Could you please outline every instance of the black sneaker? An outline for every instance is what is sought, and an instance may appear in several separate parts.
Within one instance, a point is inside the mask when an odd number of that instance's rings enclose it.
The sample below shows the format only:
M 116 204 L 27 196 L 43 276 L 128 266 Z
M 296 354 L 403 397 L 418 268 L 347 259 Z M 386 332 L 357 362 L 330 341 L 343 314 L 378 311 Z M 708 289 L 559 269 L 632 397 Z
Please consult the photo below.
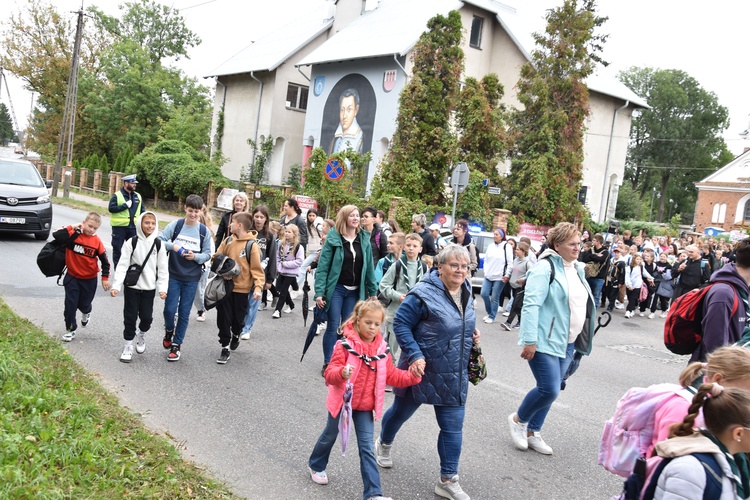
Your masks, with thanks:
M 163 345 L 164 349 L 169 349 L 172 345 L 172 339 L 174 334 L 174 330 L 165 330 L 165 335 L 163 339 Z
M 325 371 L 328 365 L 328 363 L 324 363 L 324 364 L 321 370 L 321 376 L 323 376 L 324 378 Z
M 226 364 L 230 357 L 230 349 L 225 347 L 223 347 L 221 351 L 220 356 L 217 360 L 216 362 L 219 364 Z
M 230 342 L 229 349 L 233 351 L 237 349 L 240 343 L 240 337 L 237 335 L 232 335 L 231 341 Z
M 176 344 L 171 344 L 170 351 L 167 357 L 168 362 L 169 361 L 178 361 L 180 358 L 181 354 L 180 349 L 180 345 Z

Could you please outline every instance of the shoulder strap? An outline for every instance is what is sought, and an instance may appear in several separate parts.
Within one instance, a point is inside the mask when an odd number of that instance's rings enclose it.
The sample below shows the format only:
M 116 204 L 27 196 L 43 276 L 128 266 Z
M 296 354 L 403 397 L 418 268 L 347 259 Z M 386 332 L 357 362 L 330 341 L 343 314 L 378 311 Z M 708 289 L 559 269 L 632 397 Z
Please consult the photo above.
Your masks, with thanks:
M 551 270 L 551 274 L 549 280 L 549 285 L 551 285 L 555 278 L 555 274 L 556 272 L 555 267 L 548 255 L 541 260 L 545 260 L 549 263 Z
M 202 252 L 202 247 L 205 237 L 206 239 L 207 233 L 207 228 L 204 224 L 200 223 L 199 224 L 199 229 L 200 241 L 201 250 Z
M 421 262 L 422 267 L 423 275 L 427 273 L 428 271 L 427 264 L 423 261 L 421 261 Z
M 177 222 L 174 229 L 172 237 L 172 242 L 179 235 L 183 227 L 185 222 L 185 218 L 180 218 Z
M 246 258 L 247 260 L 249 265 L 251 265 L 251 249 L 256 240 L 248 240 L 246 244 L 245 250 L 246 252 Z
M 395 262 L 395 274 L 393 284 L 395 290 L 395 286 L 397 286 L 399 278 L 400 271 L 403 264 L 402 264 L 400 259 Z M 407 285 L 408 287 L 408 282 Z

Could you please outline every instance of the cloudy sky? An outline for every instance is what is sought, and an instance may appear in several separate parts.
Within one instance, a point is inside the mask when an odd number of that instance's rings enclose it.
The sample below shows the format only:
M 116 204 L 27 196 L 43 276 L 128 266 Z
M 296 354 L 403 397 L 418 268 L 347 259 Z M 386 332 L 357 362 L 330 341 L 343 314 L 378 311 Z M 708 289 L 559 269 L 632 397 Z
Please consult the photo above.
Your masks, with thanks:
M 598 0 L 600 15 L 610 17 L 602 30 L 610 35 L 603 56 L 611 65 L 603 72 L 613 75 L 632 66 L 647 66 L 666 69 L 681 69 L 699 81 L 703 88 L 716 94 L 721 104 L 729 109 L 731 123 L 724 136 L 730 150 L 737 154 L 750 145 L 750 140 L 743 140 L 739 134 L 750 126 L 750 90 L 748 86 L 747 52 L 750 47 L 745 24 L 750 17 L 750 2 L 740 1 L 709 2 L 692 0 Z M 199 35 L 204 43 L 190 51 L 190 59 L 177 63 L 188 74 L 200 78 L 250 43 L 319 4 L 321 0 L 174 0 L 165 4 L 180 10 L 189 28 Z M 543 30 L 545 10 L 559 4 L 561 0 L 506 0 L 506 4 L 516 7 L 519 14 L 529 18 L 534 30 Z M 31 96 L 12 75 L 7 75 L 15 111 L 21 125 L 25 127 L 31 104 Z M 109 14 L 116 15 L 123 0 L 83 0 L 85 6 L 96 5 Z M 80 0 L 53 0 L 60 12 L 76 11 L 81 5 Z M 22 0 L 13 0 L 16 10 L 26 2 Z M 8 103 L 7 92 L 3 89 L 1 102 Z M 378 0 L 368 0 L 368 8 Z M 204 82 L 211 87 L 211 79 Z

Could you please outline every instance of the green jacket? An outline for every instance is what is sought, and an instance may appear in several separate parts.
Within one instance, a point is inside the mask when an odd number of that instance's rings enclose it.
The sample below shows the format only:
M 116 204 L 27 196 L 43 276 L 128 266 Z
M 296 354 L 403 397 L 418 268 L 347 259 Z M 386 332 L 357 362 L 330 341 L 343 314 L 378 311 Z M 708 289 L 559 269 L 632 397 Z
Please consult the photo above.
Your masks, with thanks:
M 322 296 L 325 300 L 327 309 L 339 278 L 343 261 L 343 245 L 341 235 L 332 227 L 328 232 L 326 240 L 319 257 L 315 277 L 315 298 Z M 374 265 L 370 241 L 370 232 L 362 230 L 356 235 L 360 243 L 364 259 L 359 288 L 359 300 L 364 300 L 369 297 L 376 297 L 377 289 L 374 273 Z

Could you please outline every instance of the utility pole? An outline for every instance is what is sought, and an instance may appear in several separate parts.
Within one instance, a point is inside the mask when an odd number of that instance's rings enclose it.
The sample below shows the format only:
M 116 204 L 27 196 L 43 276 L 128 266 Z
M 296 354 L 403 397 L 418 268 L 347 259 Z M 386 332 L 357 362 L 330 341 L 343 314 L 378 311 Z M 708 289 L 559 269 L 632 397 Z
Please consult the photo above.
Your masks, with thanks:
M 65 106 L 63 113 L 58 149 L 53 179 L 52 196 L 57 196 L 58 192 L 59 183 L 62 177 L 62 162 L 63 152 L 67 144 L 66 166 L 71 165 L 72 159 L 74 133 L 78 84 L 78 78 L 79 56 L 83 27 L 83 19 L 84 13 L 82 9 L 77 12 L 78 16 L 76 35 L 67 91 Z

